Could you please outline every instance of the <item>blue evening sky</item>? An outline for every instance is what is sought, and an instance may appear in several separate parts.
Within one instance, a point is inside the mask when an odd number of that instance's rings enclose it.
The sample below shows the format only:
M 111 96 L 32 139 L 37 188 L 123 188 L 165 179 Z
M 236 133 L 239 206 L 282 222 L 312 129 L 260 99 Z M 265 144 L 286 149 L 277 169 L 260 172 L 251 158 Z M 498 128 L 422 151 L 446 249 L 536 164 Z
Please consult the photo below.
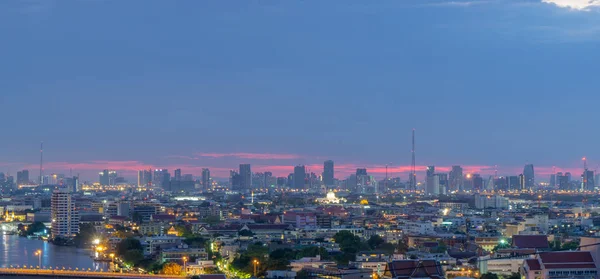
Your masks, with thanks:
M 67 165 L 91 178 L 102 168 L 119 168 L 130 172 L 139 166 L 187 167 L 198 176 L 196 167 L 233 168 L 242 161 L 266 167 L 319 164 L 331 157 L 340 165 L 355 166 L 410 165 L 410 129 L 417 130 L 417 165 L 497 166 L 504 173 L 518 172 L 526 162 L 544 168 L 578 169 L 581 157 L 586 155 L 594 169 L 600 162 L 600 149 L 596 148 L 600 132 L 596 120 L 600 86 L 600 9 L 577 0 L 506 0 L 441 1 L 437 0 L 327 1 L 226 1 L 82 0 L 78 1 L 26 0 L 0 2 L 0 117 L 3 129 L 0 144 L 0 171 L 12 171 L 37 165 L 39 141 L 45 141 L 48 171 L 68 173 Z M 195 156 L 199 153 L 245 153 L 274 155 L 272 159 L 253 156 Z M 281 158 L 277 155 L 292 154 L 298 158 Z

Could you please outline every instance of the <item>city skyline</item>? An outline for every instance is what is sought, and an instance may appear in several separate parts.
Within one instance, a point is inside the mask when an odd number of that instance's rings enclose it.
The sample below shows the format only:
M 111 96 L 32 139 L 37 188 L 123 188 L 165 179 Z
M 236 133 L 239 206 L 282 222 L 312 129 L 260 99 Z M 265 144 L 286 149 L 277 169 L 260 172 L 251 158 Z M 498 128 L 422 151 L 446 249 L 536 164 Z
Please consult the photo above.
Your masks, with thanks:
M 229 158 L 225 162 L 221 161 L 221 165 L 200 164 L 196 165 L 191 164 L 157 165 L 147 164 L 137 161 L 112 162 L 106 161 L 96 161 L 70 164 L 70 163 L 49 161 L 44 163 L 44 175 L 56 174 L 79 175 L 85 181 L 98 181 L 98 173 L 104 170 L 114 170 L 131 182 L 137 179 L 138 171 L 142 170 L 167 169 L 173 176 L 176 169 L 186 174 L 191 174 L 195 177 L 201 177 L 203 169 L 209 169 L 213 178 L 222 179 L 228 179 L 231 170 L 238 172 L 240 165 L 251 164 L 251 173 L 266 172 L 273 172 L 274 176 L 285 177 L 289 174 L 294 172 L 294 167 L 298 165 L 304 165 L 307 173 L 314 173 L 320 176 L 323 172 L 325 160 L 318 162 L 314 158 L 310 163 L 295 163 L 297 159 L 306 162 L 305 158 L 294 154 L 216 153 L 207 153 L 200 156 L 187 159 L 201 162 L 202 157 L 214 159 Z M 400 165 L 388 164 L 386 170 L 386 164 L 367 164 L 345 163 L 332 159 L 334 163 L 334 178 L 343 180 L 360 168 L 366 168 L 369 174 L 377 178 L 384 178 L 387 170 L 388 177 L 399 177 L 407 182 L 412 167 L 408 164 Z M 472 165 L 454 164 L 450 165 L 422 164 L 417 163 L 416 168 L 418 181 L 424 182 L 428 166 L 435 166 L 436 172 L 443 173 L 450 173 L 453 166 L 459 165 L 463 170 L 463 174 L 472 174 L 509 176 L 523 173 L 524 164 L 520 166 Z M 548 182 L 551 174 L 570 172 L 576 178 L 583 172 L 583 165 L 566 168 L 557 166 L 539 166 L 534 163 L 536 181 Z M 39 170 L 39 165 L 33 164 L 24 164 L 12 163 L 7 170 L 7 165 L 0 165 L 0 172 L 9 173 L 14 175 L 23 170 L 28 170 L 33 181 L 37 180 L 37 174 Z M 290 164 L 267 164 L 272 161 L 286 161 Z M 596 171 L 592 164 L 587 166 L 589 170 Z
M 491 169 L 498 164 L 500 173 L 512 173 L 530 162 L 544 174 L 554 166 L 575 170 L 580 168 L 579 158 L 589 156 L 591 170 L 597 168 L 592 159 L 600 157 L 594 138 L 599 136 L 582 104 L 600 103 L 595 76 L 599 66 L 588 62 L 600 57 L 597 48 L 597 30 L 590 27 L 600 22 L 596 8 L 585 3 L 566 8 L 568 1 L 384 1 L 372 6 L 350 0 L 322 3 L 249 3 L 242 9 L 218 1 L 210 4 L 191 1 L 175 7 L 162 1 L 145 1 L 143 6 L 145 16 L 168 19 L 156 26 L 143 24 L 137 1 L 82 1 L 72 5 L 57 5 L 51 0 L 35 4 L 17 1 L 0 2 L 0 24 L 15 28 L 0 30 L 6 41 L 5 50 L 10 53 L 0 70 L 3 127 L 8 133 L 0 147 L 0 170 L 29 168 L 34 178 L 39 155 L 34 151 L 42 140 L 46 143 L 47 171 L 93 173 L 108 167 L 132 172 L 142 167 L 193 169 L 198 176 L 202 167 L 212 168 L 219 176 L 245 162 L 276 172 L 287 171 L 297 164 L 320 165 L 324 160 L 333 159 L 341 171 L 351 172 L 356 166 L 382 170 L 386 163 L 403 167 L 410 165 L 410 130 L 416 129 L 416 162 L 422 170 L 425 165 L 448 166 L 456 164 Z M 201 152 L 218 156 L 231 152 L 242 156 L 188 160 Z M 105 14 L 117 11 L 104 25 Z

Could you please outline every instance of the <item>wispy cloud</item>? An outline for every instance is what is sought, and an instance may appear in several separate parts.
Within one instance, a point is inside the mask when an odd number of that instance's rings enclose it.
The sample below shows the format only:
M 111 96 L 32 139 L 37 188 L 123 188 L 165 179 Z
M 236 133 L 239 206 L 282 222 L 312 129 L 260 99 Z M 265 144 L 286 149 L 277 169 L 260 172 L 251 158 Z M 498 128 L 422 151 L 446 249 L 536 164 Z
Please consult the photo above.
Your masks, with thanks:
M 485 0 L 481 0 L 479 1 L 450 1 L 432 2 L 424 4 L 423 6 L 438 7 L 466 7 L 483 4 L 490 3 L 490 1 Z
M 227 157 L 244 159 L 263 160 L 283 160 L 298 159 L 302 157 L 302 156 L 295 154 L 288 154 L 266 153 L 199 153 L 195 155 L 202 157 L 217 158 L 227 158 Z
M 600 7 L 600 0 L 542 0 L 543 3 L 553 4 L 559 7 L 572 9 L 573 10 L 589 11 L 593 8 L 596 7 Z

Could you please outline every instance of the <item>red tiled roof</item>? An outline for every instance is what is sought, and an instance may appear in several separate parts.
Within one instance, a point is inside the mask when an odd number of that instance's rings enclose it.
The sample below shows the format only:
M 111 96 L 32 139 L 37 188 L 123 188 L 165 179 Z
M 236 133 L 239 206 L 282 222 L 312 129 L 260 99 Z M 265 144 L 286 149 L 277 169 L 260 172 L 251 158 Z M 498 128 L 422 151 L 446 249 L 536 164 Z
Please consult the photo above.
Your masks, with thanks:
M 541 270 L 541 267 L 539 263 L 538 259 L 528 259 L 527 258 L 526 263 L 529 268 L 529 270 Z
M 399 261 L 393 261 L 389 263 L 386 269 L 386 275 L 395 278 L 411 278 L 415 277 L 422 278 L 443 278 L 443 272 L 440 265 L 437 261 L 433 260 L 425 260 L 421 261 L 417 260 L 401 260 Z
M 512 247 L 524 248 L 547 249 L 549 248 L 548 239 L 547 235 L 513 235 L 512 242 Z
M 544 265 L 554 263 L 558 264 L 569 263 L 594 263 L 591 253 L 588 251 L 561 251 L 559 252 L 553 252 L 543 253 L 539 254 L 540 259 Z
M 596 267 L 597 266 L 593 263 L 587 264 L 570 264 L 566 263 L 568 264 L 546 264 L 543 266 L 547 269 L 556 269 L 579 268 L 590 268 L 595 269 Z

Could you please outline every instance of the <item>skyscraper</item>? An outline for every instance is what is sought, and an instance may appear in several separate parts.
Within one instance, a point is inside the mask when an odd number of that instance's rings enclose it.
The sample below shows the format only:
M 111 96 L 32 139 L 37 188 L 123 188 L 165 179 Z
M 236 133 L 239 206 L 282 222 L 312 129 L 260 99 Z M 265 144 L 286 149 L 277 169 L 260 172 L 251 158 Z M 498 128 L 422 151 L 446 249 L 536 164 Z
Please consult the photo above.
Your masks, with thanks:
M 525 189 L 529 190 L 533 188 L 535 184 L 535 181 L 534 168 L 533 164 L 528 164 L 524 166 L 523 174 L 525 181 L 525 185 L 524 183 Z
M 565 174 L 564 176 L 562 172 L 558 172 L 556 178 L 557 176 L 557 184 L 559 189 L 562 190 L 570 190 L 570 176 Z
M 239 173 L 241 180 L 241 189 L 251 189 L 252 187 L 252 178 L 251 165 L 249 164 L 240 164 L 239 167 Z
M 111 185 L 110 184 L 109 173 L 109 171 L 110 170 L 106 169 L 99 173 L 99 181 L 100 185 L 105 186 Z
M 72 196 L 68 189 L 61 189 L 53 191 L 51 198 L 51 213 L 52 229 L 51 227 L 52 237 L 74 237 L 79 231 L 79 215 L 75 208 L 75 202 L 72 198 Z
M 167 169 L 155 169 L 153 175 L 152 182 L 156 187 L 160 187 L 164 189 L 166 189 L 170 187 L 170 174 Z
M 74 193 L 79 191 L 79 177 L 75 176 L 71 177 L 67 177 L 64 184 L 69 190 L 69 191 Z
M 294 168 L 294 172 L 293 176 L 294 184 L 293 183 L 294 188 L 299 189 L 303 189 L 305 186 L 306 174 L 306 170 L 304 165 L 299 165 Z
M 240 190 L 241 188 L 241 177 L 238 172 L 234 170 L 230 170 L 229 183 L 230 186 L 232 190 Z
M 17 185 L 20 185 L 29 184 L 29 171 L 27 170 L 17 171 Z
M 586 169 L 585 169 L 582 175 L 582 189 L 580 190 L 587 191 L 593 191 L 595 188 L 594 175 L 594 171 L 593 171 Z
M 180 181 L 182 180 L 181 169 L 176 169 L 174 172 L 174 180 L 176 181 Z
M 139 171 L 138 172 L 138 185 L 139 187 L 146 186 L 150 186 L 152 183 L 152 174 L 151 170 L 141 170 Z
M 457 165 L 456 166 L 452 166 L 452 169 L 449 174 L 449 190 L 452 191 L 462 191 L 463 189 L 463 168 Z
M 323 184 L 327 186 L 333 186 L 334 182 L 334 163 L 332 160 L 328 160 L 324 162 L 323 180 Z
M 426 194 L 431 195 L 439 195 L 439 178 L 435 173 L 435 167 L 433 166 L 428 166 L 426 170 L 426 185 L 425 190 Z
M 206 189 L 210 189 L 211 185 L 210 180 L 210 170 L 207 168 L 203 168 L 202 171 L 202 175 L 201 179 L 203 189 L 208 190 Z
M 519 176 L 508 176 L 507 178 L 507 182 L 508 186 L 507 186 L 509 191 L 519 190 L 520 188 Z

